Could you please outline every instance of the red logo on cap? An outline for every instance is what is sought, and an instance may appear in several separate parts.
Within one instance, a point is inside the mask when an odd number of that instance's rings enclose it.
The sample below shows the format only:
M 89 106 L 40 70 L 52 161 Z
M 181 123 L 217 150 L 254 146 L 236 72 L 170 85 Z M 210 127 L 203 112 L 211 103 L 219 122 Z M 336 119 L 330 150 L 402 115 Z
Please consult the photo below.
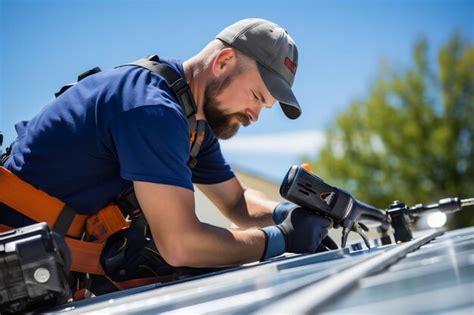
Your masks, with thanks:
M 287 56 L 285 59 L 285 64 L 290 71 L 294 74 L 296 73 L 296 68 L 297 68 L 296 64 L 291 61 Z

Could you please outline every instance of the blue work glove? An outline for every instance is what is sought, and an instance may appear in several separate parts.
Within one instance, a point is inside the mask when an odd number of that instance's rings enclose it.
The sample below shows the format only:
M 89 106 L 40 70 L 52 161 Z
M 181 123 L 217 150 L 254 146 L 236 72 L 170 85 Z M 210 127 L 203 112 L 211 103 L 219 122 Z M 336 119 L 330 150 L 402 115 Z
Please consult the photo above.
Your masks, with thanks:
M 287 201 L 279 202 L 275 207 L 273 211 L 273 221 L 277 224 L 281 224 L 285 220 L 287 216 L 290 211 L 299 207 L 299 206 L 291 202 Z M 335 241 L 328 235 L 322 240 L 321 244 L 317 248 L 316 252 L 321 252 L 330 250 L 334 250 L 339 248 Z
M 299 206 L 291 202 L 285 201 L 278 203 L 275 207 L 273 211 L 273 220 L 276 225 L 280 224 L 285 220 L 287 216 L 290 211 L 299 207 Z
M 290 211 L 282 223 L 275 226 L 266 227 L 261 229 L 266 234 L 266 246 L 261 260 L 263 260 L 283 254 L 284 252 L 301 253 L 314 253 L 318 248 L 322 241 L 326 236 L 333 221 L 320 216 L 300 207 L 297 207 Z

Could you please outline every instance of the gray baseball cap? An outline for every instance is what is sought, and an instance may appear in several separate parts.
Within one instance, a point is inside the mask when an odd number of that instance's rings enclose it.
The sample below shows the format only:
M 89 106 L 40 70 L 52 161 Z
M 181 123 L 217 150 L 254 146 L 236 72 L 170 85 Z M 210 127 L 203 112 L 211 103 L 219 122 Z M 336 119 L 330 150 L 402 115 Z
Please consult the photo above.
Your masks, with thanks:
M 283 111 L 288 118 L 295 119 L 299 117 L 301 113 L 301 109 L 297 100 L 291 89 L 295 77 L 298 60 L 298 51 L 295 43 L 286 30 L 274 23 L 263 19 L 253 18 L 249 18 L 237 22 L 227 27 L 218 34 L 216 38 L 235 48 L 256 60 L 259 72 L 267 88 L 273 97 L 279 101 Z

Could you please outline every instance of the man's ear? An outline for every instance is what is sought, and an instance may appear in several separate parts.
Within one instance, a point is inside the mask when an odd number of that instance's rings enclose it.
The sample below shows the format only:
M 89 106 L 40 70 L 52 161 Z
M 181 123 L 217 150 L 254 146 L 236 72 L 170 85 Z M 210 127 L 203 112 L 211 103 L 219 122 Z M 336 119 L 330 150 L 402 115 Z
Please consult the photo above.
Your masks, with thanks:
M 235 68 L 236 64 L 236 53 L 234 49 L 232 48 L 225 48 L 221 50 L 220 50 L 214 59 L 214 60 L 212 64 L 212 70 L 213 74 L 217 77 L 222 76 L 222 74 L 229 73 Z

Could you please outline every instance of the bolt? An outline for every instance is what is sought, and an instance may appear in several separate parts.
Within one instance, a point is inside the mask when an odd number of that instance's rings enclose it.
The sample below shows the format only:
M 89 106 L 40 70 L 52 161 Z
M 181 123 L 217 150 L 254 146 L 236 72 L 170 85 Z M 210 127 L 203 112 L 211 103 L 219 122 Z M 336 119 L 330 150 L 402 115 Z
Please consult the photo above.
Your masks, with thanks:
M 36 269 L 34 273 L 34 279 L 39 283 L 44 283 L 48 281 L 50 277 L 50 273 L 48 269 L 40 267 L 41 268 Z

